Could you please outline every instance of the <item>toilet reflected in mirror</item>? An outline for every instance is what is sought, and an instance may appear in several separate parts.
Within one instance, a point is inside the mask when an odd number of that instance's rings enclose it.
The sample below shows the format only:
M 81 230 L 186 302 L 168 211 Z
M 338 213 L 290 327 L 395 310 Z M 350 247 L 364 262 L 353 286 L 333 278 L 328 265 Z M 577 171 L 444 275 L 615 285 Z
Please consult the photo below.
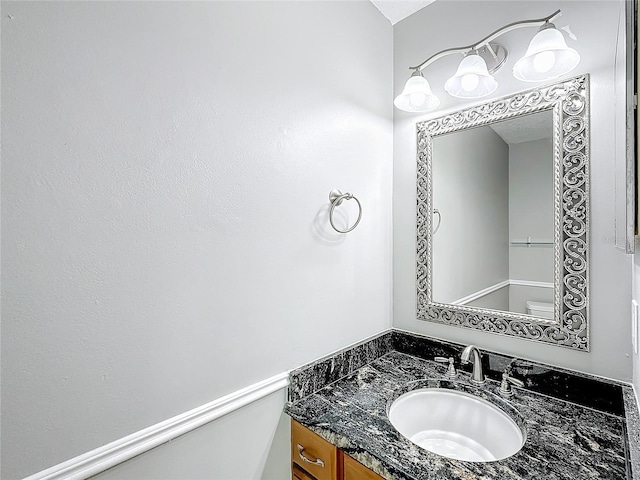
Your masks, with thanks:
M 552 303 L 543 302 L 527 301 L 526 304 L 526 313 L 533 316 L 541 318 L 553 320 L 554 316 L 554 309 Z

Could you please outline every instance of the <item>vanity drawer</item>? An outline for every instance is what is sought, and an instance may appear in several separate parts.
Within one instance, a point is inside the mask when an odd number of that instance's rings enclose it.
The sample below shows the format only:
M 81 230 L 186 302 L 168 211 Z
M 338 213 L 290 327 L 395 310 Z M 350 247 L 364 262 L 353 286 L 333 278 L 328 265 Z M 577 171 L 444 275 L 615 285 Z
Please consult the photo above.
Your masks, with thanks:
M 315 480 L 314 478 L 295 464 L 293 464 L 292 469 L 292 480 Z
M 292 420 L 291 429 L 291 453 L 293 463 L 313 476 L 316 480 L 333 480 L 337 478 L 337 448 L 318 435 L 296 422 Z M 297 471 L 294 465 L 294 479 Z M 300 478 L 306 480 L 305 476 Z M 302 475 L 299 471 L 297 475 Z
M 361 464 L 346 454 L 344 454 L 344 480 L 384 480 L 383 478 L 371 470 Z

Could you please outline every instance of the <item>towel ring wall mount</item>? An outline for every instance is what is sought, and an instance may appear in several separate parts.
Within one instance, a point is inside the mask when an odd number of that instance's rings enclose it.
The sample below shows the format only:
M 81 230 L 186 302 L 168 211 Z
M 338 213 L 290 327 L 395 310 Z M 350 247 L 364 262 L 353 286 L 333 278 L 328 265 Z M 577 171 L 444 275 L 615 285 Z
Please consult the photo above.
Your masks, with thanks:
M 330 223 L 333 229 L 339 233 L 347 233 L 353 231 L 359 223 L 361 219 L 362 215 L 362 207 L 359 201 L 355 196 L 348 192 L 343 193 L 339 190 L 335 189 L 329 193 L 329 198 L 331 205 L 329 213 L 329 217 Z M 358 212 L 358 217 L 354 224 L 349 228 L 345 230 L 341 230 L 336 227 L 334 223 L 333 218 L 334 211 L 336 206 L 340 206 L 344 200 L 351 200 L 351 199 L 355 200 L 358 206 L 359 214 Z

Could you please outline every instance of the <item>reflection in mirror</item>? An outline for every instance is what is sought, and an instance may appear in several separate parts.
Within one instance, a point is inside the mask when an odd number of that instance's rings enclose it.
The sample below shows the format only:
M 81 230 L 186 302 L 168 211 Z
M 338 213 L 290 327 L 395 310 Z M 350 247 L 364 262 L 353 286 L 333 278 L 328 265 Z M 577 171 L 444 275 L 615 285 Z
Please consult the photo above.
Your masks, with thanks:
M 471 306 L 538 316 L 553 319 L 553 300 L 554 183 L 553 178 L 552 109 L 488 125 L 438 136 L 433 139 L 433 204 L 442 217 L 441 225 L 433 240 L 433 301 L 441 303 Z
M 417 319 L 539 341 L 584 351 L 589 349 L 588 261 L 589 223 L 589 76 L 584 75 L 556 84 L 526 91 L 418 123 L 416 256 Z

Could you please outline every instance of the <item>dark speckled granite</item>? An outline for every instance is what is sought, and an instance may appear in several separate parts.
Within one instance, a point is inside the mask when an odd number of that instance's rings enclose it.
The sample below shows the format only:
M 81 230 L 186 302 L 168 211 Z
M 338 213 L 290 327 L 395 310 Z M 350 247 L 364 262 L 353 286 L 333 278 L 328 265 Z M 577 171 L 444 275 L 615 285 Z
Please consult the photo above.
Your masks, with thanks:
M 390 331 L 291 372 L 290 401 L 284 409 L 290 416 L 312 429 L 385 478 L 406 480 L 453 479 L 479 480 L 556 479 L 588 480 L 593 479 L 640 480 L 640 416 L 633 391 L 628 385 L 521 359 L 515 359 L 496 353 L 483 351 L 484 370 L 490 380 L 480 391 L 468 383 L 470 366 L 461 366 L 459 360 L 463 346 L 396 330 Z M 421 449 L 398 433 L 389 423 L 386 413 L 391 402 L 405 391 L 417 387 L 421 382 L 434 386 L 464 389 L 499 403 L 506 409 L 515 408 L 527 433 L 527 441 L 522 450 L 512 457 L 497 462 L 477 463 L 450 460 Z M 504 406 L 505 400 L 494 395 L 503 371 L 510 364 L 513 375 L 525 381 L 525 389 L 515 389 L 517 395 Z M 432 361 L 434 356 L 454 357 L 461 373 L 455 382 L 443 379 L 446 366 Z
M 526 389 L 620 416 L 624 415 L 624 405 L 622 391 L 623 384 L 559 368 L 541 364 L 522 359 L 516 359 L 498 353 L 482 350 L 484 374 L 489 378 L 500 381 L 504 370 L 508 365 L 512 365 L 513 376 L 524 381 Z M 464 345 L 441 341 L 414 334 L 392 330 L 392 348 L 396 351 L 431 360 L 434 356 L 455 357 L 456 367 L 467 372 L 471 372 L 472 365 L 460 365 L 459 359 Z
M 640 414 L 636 397 L 632 388 L 627 386 L 623 390 L 623 394 L 625 405 L 627 440 L 628 438 L 627 449 L 629 462 L 628 466 L 629 472 L 629 478 L 640 479 Z
M 313 430 L 386 479 L 417 480 L 512 480 L 535 479 L 556 480 L 627 479 L 627 463 L 625 459 L 625 421 L 623 417 L 585 407 L 523 389 L 516 389 L 517 393 L 504 408 L 514 408 L 520 415 L 527 434 L 527 440 L 521 451 L 509 458 L 495 462 L 479 463 L 450 460 L 421 449 L 397 432 L 389 422 L 386 415 L 388 405 L 404 391 L 423 385 L 415 380 L 431 385 L 466 390 L 500 403 L 506 401 L 492 394 L 499 387 L 497 382 L 489 381 L 486 387 L 479 390 L 468 383 L 468 375 L 462 372 L 454 383 L 442 378 L 443 366 L 434 362 L 395 351 L 391 351 L 334 383 L 327 385 L 308 397 L 287 405 L 285 410 L 290 416 Z
M 391 350 L 391 331 L 388 331 L 340 351 L 290 372 L 289 401 L 294 402 L 311 394 L 347 375 L 387 353 Z

